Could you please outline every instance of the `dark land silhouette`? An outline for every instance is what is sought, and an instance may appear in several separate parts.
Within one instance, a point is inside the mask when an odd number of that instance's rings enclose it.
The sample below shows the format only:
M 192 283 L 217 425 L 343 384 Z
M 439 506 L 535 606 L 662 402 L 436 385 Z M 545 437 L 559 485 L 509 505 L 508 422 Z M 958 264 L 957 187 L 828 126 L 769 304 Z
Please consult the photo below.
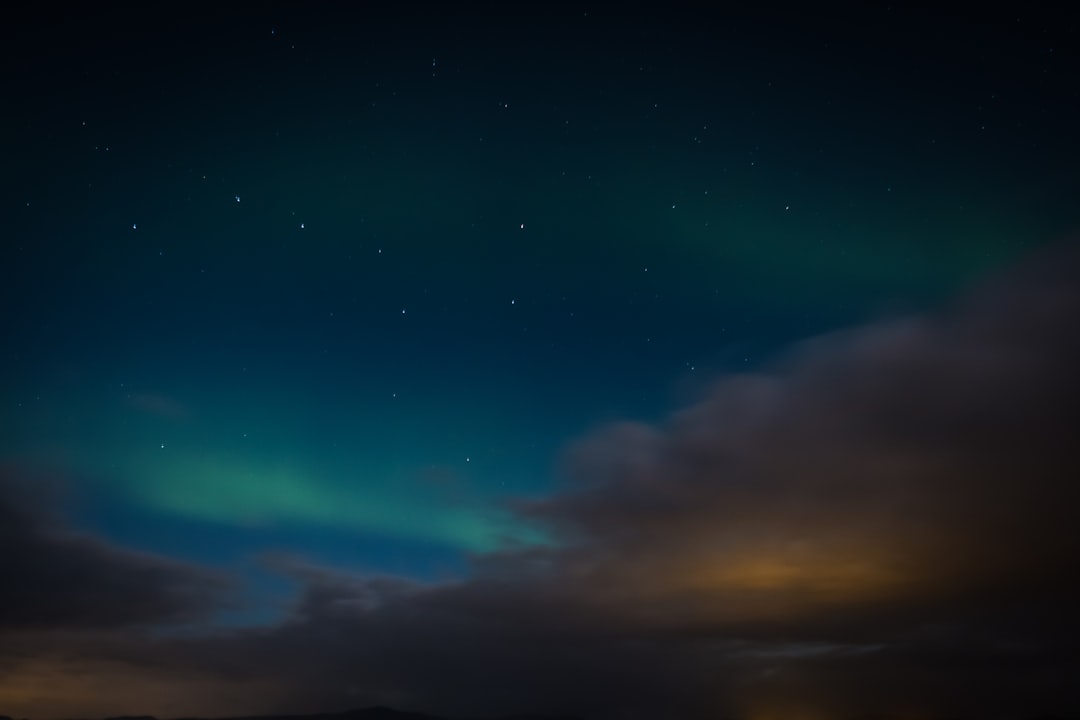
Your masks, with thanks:
M 149 715 L 135 715 L 109 716 L 100 720 L 586 720 L 576 715 L 517 714 L 494 716 L 474 717 L 435 715 L 425 713 L 396 710 L 385 706 L 376 706 L 371 708 L 355 709 L 333 713 L 293 714 L 236 716 L 213 718 L 186 717 L 182 718 L 162 719 Z M 1017 720 L 1080 720 L 1080 715 L 1049 715 L 1037 713 Z M 857 716 L 854 720 L 891 720 L 892 716 L 888 715 Z M 10 716 L 0 714 L 0 720 L 18 720 Z
M 242 716 L 226 718 L 216 718 L 212 720 L 585 720 L 579 716 L 565 715 L 556 715 L 517 714 L 483 718 L 466 718 L 396 710 L 385 706 L 377 706 L 369 708 L 356 709 L 335 713 Z M 117 716 L 103 719 L 106 720 L 159 720 L 152 716 Z M 211 720 L 206 718 L 177 718 L 173 720 Z M 12 720 L 1 716 L 0 720 Z

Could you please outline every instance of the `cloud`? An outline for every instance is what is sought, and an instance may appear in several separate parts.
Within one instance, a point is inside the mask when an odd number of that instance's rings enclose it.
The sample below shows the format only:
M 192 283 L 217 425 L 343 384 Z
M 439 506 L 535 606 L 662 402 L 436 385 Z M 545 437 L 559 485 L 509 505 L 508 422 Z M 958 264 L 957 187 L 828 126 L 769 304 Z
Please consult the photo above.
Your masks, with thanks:
M 853 635 L 891 618 L 966 606 L 967 601 L 1012 603 L 1008 588 L 1059 588 L 1063 602 L 1074 591 L 1067 570 L 1080 547 L 1076 533 L 1079 464 L 1072 448 L 1079 431 L 1075 403 L 1080 397 L 1080 338 L 1070 329 L 1080 315 L 1080 295 L 1066 268 L 1077 268 L 1072 256 L 1064 263 L 1030 266 L 979 289 L 950 311 L 937 316 L 898 319 L 817 338 L 792 351 L 767 372 L 724 377 L 703 401 L 678 413 L 661 426 L 626 423 L 605 428 L 574 447 L 566 459 L 567 491 L 523 509 L 566 541 L 546 559 L 551 568 L 544 582 L 583 589 L 578 599 L 590 605 L 616 607 L 659 626 L 690 631 L 754 627 L 813 635 L 839 613 L 845 613 L 844 631 Z
M 469 578 L 436 584 L 349 575 L 278 555 L 266 561 L 304 586 L 287 619 L 276 625 L 151 638 L 125 630 L 87 640 L 71 653 L 88 660 L 79 677 L 101 677 L 100 689 L 122 691 L 125 675 L 102 669 L 105 662 L 170 679 L 139 712 L 189 714 L 238 705 L 237 688 L 254 691 L 245 712 L 302 711 L 381 703 L 445 713 L 572 712 L 588 718 L 1019 717 L 1080 711 L 1080 696 L 1071 683 L 1080 669 L 1075 558 L 1080 556 L 1078 521 L 1080 359 L 1078 255 L 1067 251 L 1032 261 L 984 284 L 941 313 L 884 321 L 812 339 L 761 372 L 723 377 L 701 401 L 656 424 L 625 422 L 598 429 L 568 450 L 562 465 L 563 487 L 551 497 L 518 504 L 521 521 L 539 524 L 555 543 L 477 555 Z M 154 590 L 134 605 L 147 618 L 167 618 L 198 603 L 171 604 L 160 592 L 195 580 L 191 572 L 26 525 L 15 532 L 30 558 L 50 558 L 90 582 L 89 568 L 141 567 Z M 43 622 L 47 611 L 72 623 L 107 625 L 118 617 L 102 610 L 28 610 L 26 599 L 12 605 L 27 622 Z M 101 596 L 132 591 L 107 571 Z M 56 578 L 38 584 L 47 596 L 63 584 Z
M 14 468 L 4 468 L 0 482 L 0 574 L 5 589 L 0 594 L 0 633 L 12 629 L 93 629 L 195 621 L 205 618 L 224 603 L 229 582 L 217 573 L 158 556 L 119 548 L 92 536 L 71 531 L 45 508 L 41 494 L 30 489 L 31 478 L 20 477 Z

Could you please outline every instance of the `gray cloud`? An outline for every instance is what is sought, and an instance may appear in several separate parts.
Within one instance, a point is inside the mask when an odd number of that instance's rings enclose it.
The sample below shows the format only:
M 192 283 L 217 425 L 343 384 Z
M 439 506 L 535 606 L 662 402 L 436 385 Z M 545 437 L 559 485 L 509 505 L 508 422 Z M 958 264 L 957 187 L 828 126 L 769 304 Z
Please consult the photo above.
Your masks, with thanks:
M 225 602 L 229 583 L 222 575 L 162 557 L 120 548 L 89 535 L 70 531 L 60 519 L 52 516 L 40 491 L 31 489 L 32 478 L 20 477 L 15 469 L 5 468 L 0 483 L 0 575 L 5 589 L 0 594 L 0 630 L 57 629 L 91 629 L 193 621 L 203 619 Z

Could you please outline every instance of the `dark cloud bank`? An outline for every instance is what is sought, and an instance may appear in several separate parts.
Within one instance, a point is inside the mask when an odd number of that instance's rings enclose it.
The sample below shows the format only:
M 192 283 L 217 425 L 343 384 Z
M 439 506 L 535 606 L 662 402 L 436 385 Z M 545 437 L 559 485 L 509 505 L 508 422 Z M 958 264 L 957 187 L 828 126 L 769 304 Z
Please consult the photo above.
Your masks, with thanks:
M 66 530 L 60 520 L 42 515 L 43 500 L 29 483 L 41 478 L 20 478 L 14 469 L 0 468 L 0 560 L 0 577 L 5 581 L 0 597 L 0 632 L 19 630 L 96 629 L 203 620 L 223 600 L 228 581 L 215 573 L 155 556 L 120 549 L 92 537 Z
M 567 711 L 588 718 L 828 718 L 861 717 L 1022 718 L 1080 713 L 1076 569 L 1080 432 L 1080 255 L 1059 250 L 982 285 L 942 314 L 886 321 L 815 339 L 795 349 L 766 372 L 722 377 L 706 398 L 657 425 L 626 423 L 600 429 L 565 454 L 561 493 L 516 507 L 523 519 L 545 526 L 558 543 L 477 557 L 468 580 L 429 586 L 392 578 L 355 577 L 276 558 L 275 567 L 303 581 L 291 618 L 273 627 L 162 634 L 152 626 L 196 619 L 223 596 L 224 582 L 211 573 L 51 529 L 10 503 L 1 506 L 0 693 L 13 714 L 103 714 L 152 712 L 160 716 L 311 711 L 381 703 L 456 715 Z

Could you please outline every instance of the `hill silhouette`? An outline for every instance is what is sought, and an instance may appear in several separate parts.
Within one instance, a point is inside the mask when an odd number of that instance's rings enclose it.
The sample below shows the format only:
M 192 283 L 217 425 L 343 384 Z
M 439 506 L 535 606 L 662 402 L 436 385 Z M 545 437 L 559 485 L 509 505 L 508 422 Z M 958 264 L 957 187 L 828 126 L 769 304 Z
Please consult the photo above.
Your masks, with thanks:
M 190 717 L 167 719 L 165 720 L 583 720 L 582 716 L 570 715 L 519 714 L 497 716 L 475 717 L 447 716 L 396 710 L 382 705 L 363 709 L 355 709 L 334 713 L 296 714 L 235 716 L 207 718 Z M 1037 714 L 1029 716 L 1030 720 L 1080 720 L 1080 715 L 1053 715 Z M 100 720 L 160 720 L 154 716 L 146 715 L 110 716 Z M 850 720 L 891 720 L 894 715 L 858 715 Z M 6 715 L 0 715 L 0 720 L 17 720 Z
M 302 715 L 266 715 L 208 719 L 204 718 L 178 718 L 174 720 L 481 720 L 477 719 L 433 715 L 422 713 L 402 711 L 383 706 L 377 706 L 369 708 L 350 710 L 338 713 L 322 713 Z M 579 716 L 555 715 L 514 714 L 495 718 L 490 718 L 486 720 L 582 720 Z M 138 717 L 140 718 L 108 718 L 104 720 L 158 720 L 154 718 Z
M 571 715 L 518 714 L 497 716 L 477 717 L 447 716 L 396 710 L 382 705 L 368 708 L 355 709 L 334 713 L 262 715 L 217 717 L 211 718 L 185 717 L 165 720 L 583 720 L 581 716 Z M 1080 720 L 1079 715 L 1032 715 L 1030 720 Z M 108 716 L 100 720 L 160 720 L 154 716 L 145 715 Z M 861 715 L 852 720 L 884 720 L 895 716 L 890 715 Z M 0 715 L 0 720 L 17 720 L 7 715 Z

